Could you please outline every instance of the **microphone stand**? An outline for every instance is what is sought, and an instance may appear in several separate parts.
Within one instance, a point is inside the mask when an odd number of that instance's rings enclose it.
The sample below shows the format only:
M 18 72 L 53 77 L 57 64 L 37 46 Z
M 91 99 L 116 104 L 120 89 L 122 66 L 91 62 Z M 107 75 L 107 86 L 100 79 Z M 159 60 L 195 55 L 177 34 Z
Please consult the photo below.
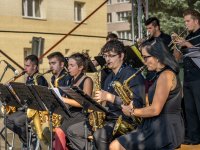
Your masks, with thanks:
M 1 76 L 0 81 L 1 82 L 8 68 L 9 68 L 8 65 L 4 68 L 4 71 Z

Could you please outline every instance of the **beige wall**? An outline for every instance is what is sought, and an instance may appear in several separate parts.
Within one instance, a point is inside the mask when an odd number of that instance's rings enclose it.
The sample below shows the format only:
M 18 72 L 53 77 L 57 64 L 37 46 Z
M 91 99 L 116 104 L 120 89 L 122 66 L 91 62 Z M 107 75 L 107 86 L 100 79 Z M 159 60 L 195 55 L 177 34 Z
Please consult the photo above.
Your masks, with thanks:
M 42 13 L 43 19 L 30 19 L 22 17 L 22 0 L 0 0 L 0 19 L 1 17 L 0 26 L 0 49 L 6 53 L 18 63 L 23 67 L 24 59 L 24 48 L 31 48 L 31 41 L 33 36 L 37 37 L 41 37 L 45 38 L 45 44 L 44 51 L 48 50 L 51 47 L 65 35 L 52 34 L 50 33 L 55 33 L 66 34 L 73 28 L 78 24 L 74 20 L 74 0 L 61 0 L 57 1 L 53 0 L 43 0 L 42 6 L 43 10 Z M 69 36 L 56 47 L 52 52 L 57 50 L 61 52 L 66 56 L 67 56 L 75 52 L 84 50 L 88 49 L 91 56 L 97 55 L 100 49 L 105 42 L 104 38 L 87 37 L 73 36 Z M 107 35 L 106 16 L 106 4 L 97 12 L 84 24 L 77 29 L 73 34 L 96 36 L 104 37 Z M 89 14 L 101 4 L 105 0 L 78 0 L 85 3 L 85 17 Z M 41 71 L 44 71 L 48 69 L 48 62 L 45 56 L 43 63 L 40 67 Z M 7 81 L 14 74 L 9 70 L 3 80 L 3 82 Z M 2 62 L 0 65 L 0 77 L 5 66 Z M 4 59 L 8 60 L 0 53 L 0 60 Z M 70 49 L 68 54 L 65 54 L 65 49 Z M 23 81 L 23 79 L 19 79 L 18 81 Z

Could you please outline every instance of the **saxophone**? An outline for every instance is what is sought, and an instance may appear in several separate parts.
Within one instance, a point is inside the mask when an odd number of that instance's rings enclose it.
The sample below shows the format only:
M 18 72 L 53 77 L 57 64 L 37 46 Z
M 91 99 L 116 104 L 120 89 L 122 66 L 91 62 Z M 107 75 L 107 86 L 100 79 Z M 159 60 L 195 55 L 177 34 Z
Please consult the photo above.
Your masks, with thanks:
M 47 143 L 49 142 L 49 139 L 43 134 L 46 127 L 48 128 L 49 120 L 48 114 L 49 115 L 48 111 L 39 111 L 32 109 L 28 109 L 27 112 L 27 117 L 33 119 L 33 124 L 35 131 L 37 135 L 40 140 L 44 140 L 46 144 Z M 60 126 L 61 122 L 61 115 L 60 115 L 53 113 L 52 117 L 53 127 L 55 128 Z M 38 74 L 34 76 L 34 79 L 35 85 L 38 85 L 37 80 L 37 78 L 46 74 L 52 72 L 52 70 L 49 70 L 42 74 Z M 54 82 L 55 87 L 57 87 L 58 87 L 58 84 L 59 80 L 63 78 L 66 74 L 63 74 L 63 75 L 56 79 Z M 54 86 L 50 83 L 51 88 L 53 88 Z
M 92 130 L 95 131 L 99 128 L 102 128 L 104 125 L 104 121 L 106 116 L 104 112 L 103 112 L 94 111 L 90 113 L 89 118 L 89 122 L 92 127 Z M 99 74 L 101 70 L 105 68 L 106 67 L 102 67 L 101 69 L 97 71 L 95 75 L 96 75 L 95 82 L 95 90 L 97 91 L 101 90 L 100 83 L 100 79 L 99 81 L 100 77 Z M 105 103 L 101 104 L 104 106 L 105 106 Z
M 33 124 L 32 126 L 35 131 L 37 135 L 40 140 L 44 140 L 43 132 L 42 127 L 43 119 L 41 119 L 42 117 L 40 116 L 44 116 L 45 112 L 32 109 L 28 108 L 27 111 L 27 117 L 32 119 L 33 120 Z M 50 70 L 46 71 L 46 72 L 42 74 L 38 73 L 34 74 L 33 79 L 34 85 L 38 85 L 37 79 L 42 76 L 46 74 L 51 72 L 51 70 Z
M 146 66 L 144 66 L 140 68 L 139 69 L 136 73 L 131 76 L 126 80 L 124 81 L 123 86 L 119 81 L 115 81 L 113 85 L 113 86 L 115 90 L 118 94 L 122 100 L 123 104 L 125 105 L 129 105 L 133 96 L 134 96 L 132 91 L 130 89 L 128 85 L 130 81 L 134 78 L 146 68 Z M 122 115 L 120 115 L 114 127 L 113 131 L 113 135 L 121 135 L 125 134 L 130 131 L 131 131 L 137 127 L 137 125 L 141 124 L 142 118 L 141 118 L 134 116 L 131 117 L 134 123 L 133 124 L 129 124 L 129 123 L 123 120 L 122 119 Z M 135 108 L 134 104 L 133 107 L 134 108 Z

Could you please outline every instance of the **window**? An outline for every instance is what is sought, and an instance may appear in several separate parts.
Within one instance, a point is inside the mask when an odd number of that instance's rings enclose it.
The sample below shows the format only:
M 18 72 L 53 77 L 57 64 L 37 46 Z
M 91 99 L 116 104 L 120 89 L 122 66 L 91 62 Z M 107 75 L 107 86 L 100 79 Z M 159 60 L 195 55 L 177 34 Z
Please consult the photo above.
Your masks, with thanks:
M 37 18 L 41 18 L 41 6 L 42 0 L 23 0 L 22 7 L 23 8 L 22 11 L 22 15 L 25 17 Z
M 74 20 L 79 22 L 83 20 L 84 6 L 85 3 L 79 2 L 75 2 L 74 5 Z
M 117 0 L 118 3 L 123 3 L 130 2 L 130 0 Z
M 117 12 L 117 17 L 119 22 L 120 21 L 121 22 L 122 21 L 123 22 L 127 20 L 128 18 L 129 12 L 125 11 L 126 12 Z
M 110 23 L 112 22 L 112 15 L 113 14 L 109 13 L 107 15 L 107 22 Z
M 131 36 L 131 32 L 129 31 L 118 31 L 118 34 L 120 39 L 124 39 L 131 40 L 132 39 Z
M 108 0 L 107 4 L 110 5 L 108 4 L 112 4 L 112 0 Z

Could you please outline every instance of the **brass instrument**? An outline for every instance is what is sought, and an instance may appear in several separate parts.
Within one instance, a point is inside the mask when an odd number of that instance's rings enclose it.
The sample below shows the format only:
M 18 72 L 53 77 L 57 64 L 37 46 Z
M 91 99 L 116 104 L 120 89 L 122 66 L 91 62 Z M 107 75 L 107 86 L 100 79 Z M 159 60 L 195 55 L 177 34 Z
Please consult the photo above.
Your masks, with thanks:
M 27 111 L 27 116 L 28 118 L 32 118 L 33 122 L 33 126 L 32 126 L 36 133 L 39 139 L 42 140 L 44 139 L 42 132 L 42 127 L 41 129 L 42 123 L 41 124 L 40 114 L 44 113 L 42 111 L 38 111 L 33 109 L 28 108 Z M 34 74 L 33 79 L 34 85 L 38 85 L 38 83 L 37 79 L 41 76 L 50 72 L 50 70 L 48 70 L 48 71 L 42 74 L 38 73 Z
M 122 101 L 124 105 L 129 105 L 132 100 L 131 100 L 134 96 L 132 91 L 130 89 L 128 85 L 130 81 L 134 78 L 146 68 L 146 66 L 142 66 L 137 72 L 131 76 L 126 80 L 124 81 L 123 85 L 118 81 L 114 81 L 114 82 L 113 86 L 115 90 L 118 94 Z M 121 135 L 136 128 L 137 125 L 141 124 L 142 119 L 138 117 L 134 116 L 130 117 L 133 119 L 134 124 L 130 124 L 127 122 L 122 120 L 122 116 L 120 116 L 117 121 L 114 127 L 113 131 L 113 135 Z M 135 108 L 134 104 L 133 107 L 134 108 Z
M 106 116 L 104 112 L 103 112 L 94 111 L 90 113 L 89 118 L 89 122 L 92 127 L 92 130 L 95 131 L 99 128 L 102 128 L 104 124 L 104 121 Z M 102 67 L 101 69 L 97 71 L 95 75 L 96 75 L 95 82 L 95 90 L 97 91 L 101 90 L 100 83 L 100 79 L 99 81 L 100 77 L 99 74 L 101 70 L 105 68 L 106 67 Z M 101 104 L 104 106 L 105 106 L 105 103 Z
M 35 131 L 37 135 L 40 140 L 47 141 L 44 143 L 48 143 L 48 140 L 43 134 L 44 129 L 48 123 L 49 120 L 48 113 L 47 111 L 39 111 L 32 109 L 28 109 L 27 112 L 27 116 L 28 118 L 32 118 L 33 120 L 33 128 Z M 61 118 L 61 116 L 57 114 L 53 114 L 52 117 L 53 127 L 57 127 L 60 126 Z M 40 74 L 38 73 L 33 76 L 35 86 L 36 85 L 38 85 L 37 79 L 41 76 L 42 76 L 48 73 L 52 72 L 52 70 L 49 70 L 45 72 L 46 73 Z M 58 85 L 58 83 L 57 82 L 64 76 L 61 76 L 61 77 L 56 80 L 55 79 L 55 84 Z
M 147 36 L 143 38 L 138 38 L 137 37 L 136 42 L 138 49 L 140 47 L 142 43 L 150 39 L 151 38 L 151 34 L 149 33 L 147 33 Z
M 177 41 L 183 39 L 183 37 L 181 37 L 183 34 L 187 32 L 187 28 L 186 28 L 179 34 L 178 34 L 174 32 L 173 32 L 171 36 L 172 40 L 168 45 L 168 47 L 172 47 L 171 46 L 173 47 L 170 49 L 174 50 L 174 49 L 180 52 L 181 54 L 182 52 L 178 49 L 180 49 L 178 45 L 179 44 L 174 43 Z

